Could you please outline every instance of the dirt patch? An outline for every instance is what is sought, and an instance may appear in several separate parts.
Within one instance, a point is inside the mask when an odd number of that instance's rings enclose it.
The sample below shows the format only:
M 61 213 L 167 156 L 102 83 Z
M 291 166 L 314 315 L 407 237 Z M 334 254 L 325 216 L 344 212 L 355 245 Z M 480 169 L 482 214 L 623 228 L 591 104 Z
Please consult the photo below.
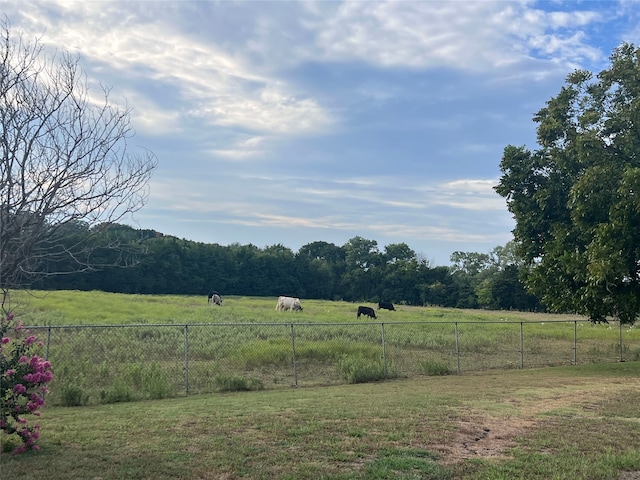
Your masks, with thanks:
M 618 478 L 618 480 L 640 480 L 640 471 L 637 471 L 633 472 L 623 472 Z
M 474 458 L 503 460 L 508 458 L 507 452 L 515 446 L 515 438 L 529 432 L 537 423 L 533 420 L 484 418 L 479 416 L 457 421 L 457 427 L 450 444 L 430 446 L 430 450 L 437 452 L 444 464 L 450 464 Z
M 437 452 L 443 464 L 452 464 L 473 458 L 502 460 L 509 459 L 509 450 L 515 446 L 517 437 L 528 435 L 540 425 L 539 415 L 565 409 L 573 409 L 585 415 L 591 415 L 597 412 L 597 407 L 609 392 L 605 387 L 598 390 L 566 391 L 561 392 L 550 390 L 547 395 L 539 396 L 534 400 L 517 397 L 504 398 L 500 403 L 521 412 L 503 418 L 493 417 L 476 410 L 469 410 L 459 418 L 455 419 L 456 427 L 446 444 L 428 446 L 431 451 Z M 619 480 L 640 480 L 639 472 L 626 472 Z

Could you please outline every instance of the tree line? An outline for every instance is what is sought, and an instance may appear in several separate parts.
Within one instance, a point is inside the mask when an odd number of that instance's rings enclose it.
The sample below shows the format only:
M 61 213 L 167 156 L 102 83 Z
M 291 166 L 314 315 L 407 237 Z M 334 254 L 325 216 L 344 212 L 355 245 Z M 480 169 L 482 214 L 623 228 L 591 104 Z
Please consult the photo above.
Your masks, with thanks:
M 579 69 L 568 75 L 560 92 L 535 114 L 538 149 L 507 145 L 500 163 L 501 177 L 494 190 L 503 197 L 516 222 L 513 242 L 487 253 L 453 252 L 450 267 L 433 267 L 404 243 L 379 246 L 376 241 L 356 236 L 341 246 L 320 241 L 304 245 L 297 253 L 281 244 L 269 246 L 203 244 L 117 224 L 146 204 L 148 179 L 158 164 L 154 154 L 145 150 L 136 154 L 127 145 L 132 133 L 130 110 L 113 104 L 104 88 L 104 104 L 89 103 L 84 74 L 76 57 L 67 53 L 48 55 L 39 41 L 12 35 L 7 18 L 0 20 L 0 170 L 0 310 L 8 314 L 8 291 L 19 288 L 96 289 L 113 292 L 163 294 L 203 294 L 214 288 L 226 294 L 265 296 L 284 294 L 310 298 L 376 302 L 381 300 L 414 305 L 435 305 L 464 308 L 539 310 L 585 314 L 594 322 L 615 320 L 632 325 L 640 315 L 640 137 L 640 49 L 625 42 L 613 51 L 609 68 L 596 74 Z
M 446 307 L 533 310 L 544 309 L 534 296 L 527 294 L 518 277 L 520 268 L 511 246 L 497 247 L 490 253 L 456 252 L 451 256 L 452 266 L 432 266 L 405 243 L 390 244 L 380 248 L 377 242 L 356 235 L 341 246 L 322 240 L 304 245 L 296 252 L 280 243 L 260 248 L 252 244 L 243 245 L 236 243 L 227 246 L 192 241 L 164 235 L 153 230 L 140 230 L 121 224 L 102 225 L 94 235 L 88 226 L 75 224 L 77 237 L 91 237 L 97 245 L 117 245 L 118 248 L 92 249 L 92 269 L 71 274 L 46 276 L 34 283 L 33 288 L 93 290 L 123 293 L 205 295 L 213 289 L 228 295 L 259 296 L 291 295 L 306 298 L 370 302 L 387 301 L 411 305 L 437 305 Z M 47 265 L 50 272 L 71 271 L 70 259 Z M 66 232 L 60 239 L 73 241 L 74 236 Z

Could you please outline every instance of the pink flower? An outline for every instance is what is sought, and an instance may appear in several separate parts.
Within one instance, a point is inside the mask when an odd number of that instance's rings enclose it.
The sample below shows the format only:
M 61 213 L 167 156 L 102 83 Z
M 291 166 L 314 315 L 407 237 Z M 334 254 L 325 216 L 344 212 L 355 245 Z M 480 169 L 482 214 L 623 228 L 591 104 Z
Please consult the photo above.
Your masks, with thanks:
M 2 344 L 6 344 L 10 342 L 10 338 L 8 337 L 2 337 L 1 342 Z
M 16 384 L 13 389 L 14 392 L 20 394 L 26 392 L 26 388 L 24 385 L 20 384 Z

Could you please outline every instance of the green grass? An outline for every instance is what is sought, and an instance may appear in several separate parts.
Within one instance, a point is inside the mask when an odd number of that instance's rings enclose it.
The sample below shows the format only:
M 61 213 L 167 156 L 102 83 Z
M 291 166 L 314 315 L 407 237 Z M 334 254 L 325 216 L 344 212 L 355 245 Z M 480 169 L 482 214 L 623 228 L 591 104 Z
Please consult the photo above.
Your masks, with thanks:
M 640 429 L 638 425 L 637 394 L 640 384 L 640 362 L 621 363 L 492 372 L 323 387 L 208 394 L 188 397 L 80 407 L 45 407 L 39 421 L 42 425 L 41 450 L 16 457 L 4 454 L 0 460 L 0 478 L 61 480 L 72 478 L 131 479 L 334 479 L 617 479 L 622 471 L 640 471 Z
M 101 292 L 55 291 L 50 292 L 13 292 L 10 303 L 23 323 L 32 326 L 39 339 L 49 343 L 47 357 L 54 365 L 54 379 L 48 401 L 53 405 L 89 405 L 137 400 L 166 398 L 220 390 L 220 378 L 241 379 L 266 389 L 356 383 L 396 378 L 414 378 L 485 370 L 529 368 L 550 365 L 570 365 L 575 363 L 618 362 L 620 354 L 620 331 L 617 325 L 594 325 L 577 316 L 400 306 L 394 312 L 380 310 L 378 319 L 359 321 L 356 317 L 357 303 L 303 300 L 304 312 L 275 312 L 276 298 L 225 297 L 223 307 L 209 306 L 205 296 L 167 296 L 113 294 Z M 640 360 L 640 329 L 626 326 L 622 331 L 622 356 L 627 361 Z
M 307 299 L 302 299 L 304 312 L 275 312 L 276 298 L 224 296 L 223 307 L 210 307 L 205 296 L 116 294 L 96 291 L 36 291 L 28 293 L 17 291 L 12 293 L 10 306 L 20 315 L 26 325 L 87 325 L 106 324 L 223 323 L 261 323 L 302 322 L 355 323 L 358 303 Z M 369 322 L 417 322 L 421 321 L 438 322 L 474 321 L 483 322 L 530 321 L 543 322 L 553 320 L 585 320 L 573 315 L 557 315 L 520 312 L 502 312 L 432 307 L 419 307 L 398 305 L 396 311 L 378 310 L 378 319 Z

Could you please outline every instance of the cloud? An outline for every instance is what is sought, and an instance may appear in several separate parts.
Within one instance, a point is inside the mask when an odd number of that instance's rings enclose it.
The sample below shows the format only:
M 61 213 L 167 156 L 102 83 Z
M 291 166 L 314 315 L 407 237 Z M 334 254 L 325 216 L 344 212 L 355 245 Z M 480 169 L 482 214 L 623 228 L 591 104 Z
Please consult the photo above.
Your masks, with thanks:
M 211 149 L 208 153 L 217 159 L 222 158 L 237 161 L 256 157 L 264 154 L 265 152 L 263 145 L 268 142 L 268 137 L 262 136 L 242 136 L 244 137 L 230 143 L 225 149 Z
M 592 60 L 599 58 L 602 53 L 587 44 L 584 34 L 575 33 L 575 29 L 584 28 L 601 20 L 601 14 L 589 10 L 568 12 L 543 10 L 535 7 L 536 3 L 527 1 L 421 2 L 403 2 L 384 1 L 380 2 L 340 2 L 334 11 L 311 9 L 318 14 L 314 26 L 317 31 L 317 43 L 324 60 L 347 61 L 360 60 L 385 67 L 434 68 L 446 67 L 464 70 L 483 71 L 522 61 L 527 57 L 541 55 L 547 59 L 574 65 L 585 59 Z
M 465 210 L 482 211 L 504 211 L 505 207 L 505 200 L 496 193 L 493 188 L 498 183 L 497 180 L 461 179 L 441 184 L 438 189 L 442 194 L 438 199 L 437 203 L 448 207 Z
M 32 18 L 47 17 L 36 13 L 38 8 L 56 10 L 56 18 L 61 18 L 67 28 L 60 28 L 51 21 L 35 21 L 26 25 L 32 34 L 40 32 L 44 43 L 51 47 L 66 49 L 81 55 L 91 81 L 110 79 L 122 83 L 123 78 L 139 84 L 136 102 L 152 112 L 139 117 L 143 129 L 163 134 L 177 122 L 196 121 L 214 126 L 234 126 L 257 132 L 275 133 L 292 135 L 324 130 L 332 121 L 331 116 L 315 99 L 302 95 L 280 78 L 258 74 L 245 56 L 231 54 L 215 44 L 194 36 L 163 16 L 147 18 L 138 11 L 142 4 L 128 5 L 127 10 L 122 10 L 123 3 L 83 2 L 58 1 L 45 5 L 34 3 L 35 11 Z M 146 92 L 162 91 L 164 107 L 172 109 L 163 113 L 157 104 L 143 98 Z M 125 93 L 114 88 L 114 92 Z

